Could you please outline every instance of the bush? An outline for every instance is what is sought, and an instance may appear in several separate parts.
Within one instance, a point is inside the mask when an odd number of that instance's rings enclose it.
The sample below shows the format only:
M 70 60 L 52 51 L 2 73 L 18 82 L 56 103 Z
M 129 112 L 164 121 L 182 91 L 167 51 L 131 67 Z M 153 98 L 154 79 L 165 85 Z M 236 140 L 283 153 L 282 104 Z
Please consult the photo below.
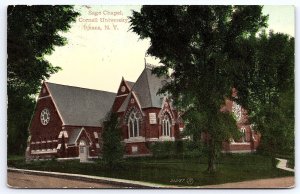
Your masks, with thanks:
M 152 153 L 155 158 L 171 158 L 175 156 L 176 151 L 176 147 L 174 142 L 157 142 L 150 145 L 150 149 Z
M 288 160 L 287 163 L 287 167 L 293 169 L 294 169 L 295 163 L 295 162 L 294 158 L 292 158 Z
M 152 145 L 150 145 L 150 149 L 152 153 L 155 158 L 195 158 L 199 157 L 203 155 L 203 146 L 201 142 L 199 141 L 177 141 L 173 142 L 160 142 L 152 143 Z
M 123 161 L 124 146 L 122 145 L 121 140 L 121 129 L 119 128 L 118 117 L 115 113 L 109 113 L 106 118 L 106 120 L 104 123 L 104 129 L 102 137 L 103 137 L 103 160 L 107 166 L 108 165 L 111 168 L 118 168 Z
M 203 151 L 204 147 L 203 148 L 203 143 L 199 141 L 184 141 L 183 144 L 184 144 L 183 147 L 184 148 L 183 155 L 186 158 L 197 158 L 202 156 L 203 155 Z

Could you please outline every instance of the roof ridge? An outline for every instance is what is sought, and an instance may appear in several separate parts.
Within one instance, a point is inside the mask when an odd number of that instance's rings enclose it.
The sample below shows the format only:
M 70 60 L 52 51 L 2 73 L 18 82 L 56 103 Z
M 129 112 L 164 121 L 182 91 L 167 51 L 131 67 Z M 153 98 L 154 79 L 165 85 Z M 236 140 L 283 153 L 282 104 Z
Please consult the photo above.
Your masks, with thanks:
M 48 84 L 52 84 L 61 86 L 75 88 L 89 90 L 101 92 L 112 93 L 110 94 L 115 94 L 117 93 L 103 90 L 95 89 L 87 88 L 76 86 L 72 86 L 70 85 L 60 84 L 46 81 L 43 83 Z

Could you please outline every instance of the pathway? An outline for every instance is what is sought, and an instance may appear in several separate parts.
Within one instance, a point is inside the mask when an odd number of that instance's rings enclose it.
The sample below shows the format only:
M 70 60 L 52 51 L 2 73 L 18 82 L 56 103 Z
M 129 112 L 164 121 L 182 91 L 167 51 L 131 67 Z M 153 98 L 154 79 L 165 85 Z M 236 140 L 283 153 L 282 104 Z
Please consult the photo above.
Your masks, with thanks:
M 294 169 L 288 168 L 287 165 L 287 160 L 285 159 L 275 158 L 280 161 L 279 162 L 277 165 L 277 168 L 288 171 L 294 172 Z

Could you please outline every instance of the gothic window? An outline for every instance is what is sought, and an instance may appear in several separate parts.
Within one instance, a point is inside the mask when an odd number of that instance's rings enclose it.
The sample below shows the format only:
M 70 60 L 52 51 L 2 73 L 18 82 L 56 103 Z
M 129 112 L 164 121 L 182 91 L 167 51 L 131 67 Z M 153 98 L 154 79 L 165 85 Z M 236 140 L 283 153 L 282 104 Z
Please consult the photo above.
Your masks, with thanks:
M 140 128 L 139 123 L 140 119 L 137 112 L 133 110 L 130 114 L 128 120 L 128 125 L 129 137 L 136 137 L 140 136 L 140 130 L 139 132 Z
M 165 114 L 162 121 L 162 135 L 165 136 L 171 136 L 171 133 L 169 132 L 171 132 L 170 128 L 171 130 L 171 124 L 169 116 L 166 114 Z
M 242 134 L 242 142 L 246 142 L 246 130 L 243 126 L 240 130 Z

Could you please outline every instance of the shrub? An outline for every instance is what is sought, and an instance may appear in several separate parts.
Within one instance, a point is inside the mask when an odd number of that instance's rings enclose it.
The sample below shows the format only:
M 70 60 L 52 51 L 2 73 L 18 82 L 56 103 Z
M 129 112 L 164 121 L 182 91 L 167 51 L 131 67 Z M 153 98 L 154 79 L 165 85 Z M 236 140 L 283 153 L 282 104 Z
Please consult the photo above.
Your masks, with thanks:
M 150 149 L 154 157 L 159 158 L 170 158 L 175 156 L 176 151 L 176 147 L 174 142 L 157 142 L 150 145 Z
M 203 143 L 199 141 L 184 141 L 183 144 L 183 156 L 186 158 L 197 158 L 203 155 Z
M 155 158 L 196 158 L 201 156 L 203 152 L 203 146 L 201 142 L 199 141 L 176 141 L 174 142 L 159 142 L 153 143 L 150 145 L 150 149 L 152 153 Z
M 111 168 L 115 168 L 119 166 L 122 162 L 123 158 L 124 147 L 121 143 L 121 133 L 118 122 L 118 117 L 117 115 L 113 113 L 109 113 L 107 116 L 105 123 L 104 121 L 103 141 L 103 159 L 106 165 L 107 165 Z

